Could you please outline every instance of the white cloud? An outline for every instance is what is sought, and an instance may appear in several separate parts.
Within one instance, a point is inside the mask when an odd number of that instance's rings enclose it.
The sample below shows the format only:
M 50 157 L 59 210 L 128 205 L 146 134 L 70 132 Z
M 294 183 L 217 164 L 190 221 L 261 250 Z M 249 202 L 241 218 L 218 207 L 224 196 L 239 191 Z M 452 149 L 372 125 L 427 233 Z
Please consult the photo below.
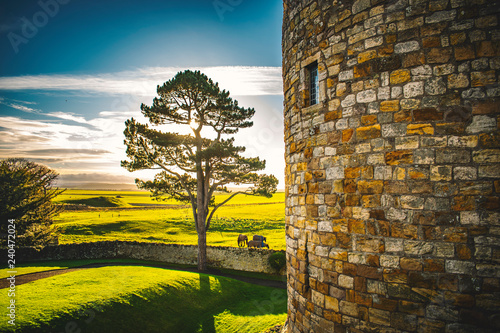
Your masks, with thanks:
M 125 149 L 123 142 L 124 121 L 129 118 L 132 112 L 102 111 L 94 118 L 87 120 L 82 117 L 72 114 L 65 114 L 61 112 L 55 112 L 48 115 L 66 120 L 73 120 L 77 123 L 58 123 L 48 120 L 28 120 L 17 117 L 0 117 L 1 130 L 0 141 L 0 158 L 19 157 L 41 162 L 63 173 L 72 173 L 76 174 L 92 172 L 100 172 L 129 175 L 128 171 L 120 167 L 120 161 L 126 158 Z M 138 120 L 144 120 L 140 114 Z
M 12 100 L 12 102 L 2 97 L 0 97 L 0 104 L 2 104 L 20 111 L 31 113 L 39 113 L 41 110 L 26 106 L 25 104 L 31 105 L 35 103 L 31 102 L 27 102 L 23 101 Z
M 105 156 L 109 157 L 115 153 L 110 144 L 109 133 L 104 133 L 100 130 L 79 125 L 69 125 L 49 122 L 38 120 L 26 120 L 15 117 L 0 117 L 0 122 L 3 128 L 0 140 L 0 157 L 14 157 L 37 158 L 62 158 L 69 162 L 78 163 L 92 159 L 101 159 Z M 116 132 L 116 137 L 120 134 Z
M 171 78 L 178 72 L 184 70 L 183 68 L 169 67 L 151 67 L 136 70 L 92 75 L 31 75 L 11 77 L 0 77 L 0 90 L 73 90 L 104 94 L 131 94 L 143 96 L 154 96 L 156 92 L 156 87 Z M 221 88 L 229 90 L 233 96 L 256 95 L 282 95 L 282 80 L 280 67 L 221 66 L 222 67 L 207 67 L 189 68 L 193 70 L 199 70 L 219 84 Z
M 77 116 L 73 114 L 69 113 L 59 112 L 52 112 L 45 115 L 62 119 L 69 120 L 80 123 L 82 123 L 86 124 L 87 122 L 84 117 Z

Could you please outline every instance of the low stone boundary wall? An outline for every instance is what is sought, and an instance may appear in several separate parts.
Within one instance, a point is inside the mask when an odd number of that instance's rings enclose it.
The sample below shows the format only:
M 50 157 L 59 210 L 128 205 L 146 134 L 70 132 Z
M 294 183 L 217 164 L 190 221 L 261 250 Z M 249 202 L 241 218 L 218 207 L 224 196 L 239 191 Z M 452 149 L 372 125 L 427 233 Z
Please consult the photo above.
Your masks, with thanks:
M 154 243 L 126 242 L 117 241 L 54 245 L 47 246 L 40 250 L 29 247 L 16 249 L 16 258 L 18 263 L 47 260 L 68 260 L 91 259 L 134 259 L 156 261 L 165 263 L 176 264 L 197 265 L 197 246 L 192 245 L 185 245 Z M 266 249 L 223 247 L 207 247 L 207 260 L 210 267 L 230 269 L 251 272 L 257 272 L 271 274 L 284 274 L 284 268 L 280 273 L 269 265 L 269 256 L 276 252 L 285 252 Z

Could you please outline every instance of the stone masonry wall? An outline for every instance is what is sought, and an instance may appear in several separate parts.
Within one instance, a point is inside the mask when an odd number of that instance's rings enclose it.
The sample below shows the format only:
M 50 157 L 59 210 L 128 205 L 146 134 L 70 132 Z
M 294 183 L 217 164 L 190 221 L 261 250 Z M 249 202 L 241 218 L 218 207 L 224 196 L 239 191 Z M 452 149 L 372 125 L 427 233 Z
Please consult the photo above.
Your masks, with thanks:
M 109 241 L 101 242 L 45 246 L 41 251 L 33 248 L 18 248 L 16 255 L 18 263 L 47 260 L 106 259 L 117 258 L 147 260 L 174 264 L 197 265 L 197 246 L 189 245 L 150 243 Z M 224 247 L 207 247 L 208 266 L 212 267 L 271 274 L 280 273 L 270 266 L 268 260 L 270 255 L 278 251 L 264 249 Z
M 343 0 L 285 0 L 283 27 L 283 74 L 285 105 L 287 266 L 290 332 L 500 332 L 500 88 L 498 84 L 500 72 L 500 2 L 496 0 Z M 319 104 L 309 106 L 308 66 L 315 63 L 319 68 Z

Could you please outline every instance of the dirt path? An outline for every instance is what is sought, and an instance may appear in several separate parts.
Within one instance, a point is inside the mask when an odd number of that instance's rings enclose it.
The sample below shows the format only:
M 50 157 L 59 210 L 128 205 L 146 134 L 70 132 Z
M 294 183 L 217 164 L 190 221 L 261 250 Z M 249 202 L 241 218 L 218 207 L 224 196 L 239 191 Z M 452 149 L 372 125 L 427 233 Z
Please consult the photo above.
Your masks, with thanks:
M 184 271 L 196 273 L 200 272 L 195 268 L 182 268 L 165 265 L 146 265 L 138 263 L 96 263 L 72 268 L 51 270 L 20 275 L 16 276 L 15 283 L 16 286 L 42 279 L 58 275 L 86 269 L 113 266 L 143 266 L 161 268 Z M 231 274 L 222 272 L 216 269 L 209 269 L 204 273 L 212 275 L 226 277 L 253 284 L 283 289 L 286 289 L 286 281 L 278 281 L 255 278 Z M 5 278 L 0 280 L 0 289 L 8 288 L 11 282 Z
M 20 275 L 15 275 L 15 284 L 16 286 L 20 285 L 40 279 L 42 279 L 54 276 L 79 270 L 86 269 L 84 268 L 69 268 L 67 269 L 58 269 L 46 271 L 31 273 Z M 5 278 L 0 280 L 0 289 L 6 288 L 10 286 L 10 281 Z

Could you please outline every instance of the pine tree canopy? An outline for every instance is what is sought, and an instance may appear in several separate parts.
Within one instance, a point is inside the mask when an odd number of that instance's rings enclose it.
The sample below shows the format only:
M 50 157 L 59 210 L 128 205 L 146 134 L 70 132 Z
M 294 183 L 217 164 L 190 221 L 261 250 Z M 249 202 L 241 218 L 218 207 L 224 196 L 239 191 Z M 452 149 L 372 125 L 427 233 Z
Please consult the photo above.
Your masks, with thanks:
M 270 197 L 276 191 L 277 181 L 275 176 L 256 173 L 265 168 L 265 161 L 257 157 L 251 158 L 242 156 L 245 147 L 235 145 L 234 140 L 230 135 L 237 133 L 240 128 L 247 128 L 253 125 L 251 119 L 255 112 L 253 108 L 240 107 L 237 101 L 232 99 L 228 91 L 220 89 L 217 83 L 198 71 L 185 70 L 157 88 L 158 97 L 154 98 L 152 106 L 141 104 L 142 114 L 149 120 L 149 124 L 141 124 L 133 118 L 126 121 L 125 138 L 126 152 L 129 159 L 122 162 L 122 166 L 131 171 L 146 169 L 157 169 L 161 170 L 152 181 L 135 180 L 139 188 L 150 190 L 155 198 L 170 198 L 191 203 L 196 224 L 201 215 L 207 230 L 214 212 L 236 194 L 259 195 Z M 250 185 L 248 190 L 233 193 L 226 201 L 216 204 L 213 198 L 214 191 L 227 191 L 227 184 Z M 189 135 L 162 131 L 166 128 L 179 128 L 180 124 L 191 131 Z M 202 215 L 198 208 L 201 203 Z
M 10 158 L 0 161 L 0 201 L 0 232 L 6 236 L 8 229 L 8 221 L 11 219 L 15 220 L 16 244 L 23 246 L 42 246 L 56 239 L 56 231 L 52 226 L 52 218 L 61 211 L 61 206 L 55 205 L 51 200 L 63 191 L 51 187 L 59 174 L 45 166 L 22 159 Z

